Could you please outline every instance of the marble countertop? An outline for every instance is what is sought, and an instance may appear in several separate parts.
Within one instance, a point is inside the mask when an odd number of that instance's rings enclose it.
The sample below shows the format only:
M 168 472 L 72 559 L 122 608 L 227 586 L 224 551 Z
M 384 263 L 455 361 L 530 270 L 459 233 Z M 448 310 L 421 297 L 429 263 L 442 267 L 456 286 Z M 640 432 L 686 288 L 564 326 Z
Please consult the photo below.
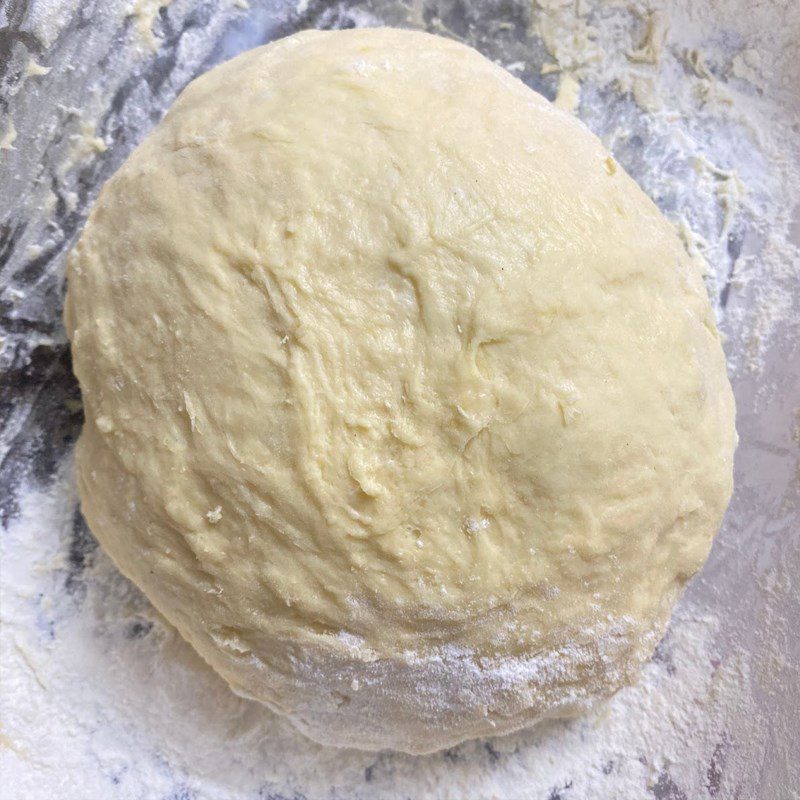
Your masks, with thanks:
M 781 150 L 780 130 L 790 134 L 800 115 L 779 82 L 763 79 L 744 23 L 697 21 L 680 1 L 666 27 L 645 1 L 633 3 L 411 0 L 201 2 L 152 0 L 8 0 L 0 9 L 0 510 L 2 516 L 0 758 L 4 798 L 219 798 L 289 800 L 304 798 L 484 797 L 565 800 L 602 796 L 692 800 L 696 797 L 789 798 L 800 761 L 800 479 L 800 288 L 798 185 L 798 150 Z M 550 724 L 506 739 L 479 741 L 423 758 L 336 750 L 313 745 L 269 711 L 232 695 L 99 550 L 81 517 L 71 475 L 71 455 L 83 418 L 61 319 L 65 258 L 99 189 L 192 77 L 247 48 L 308 27 L 335 28 L 380 24 L 421 27 L 470 42 L 551 99 L 568 73 L 582 85 L 577 111 L 712 266 L 708 282 L 726 341 L 738 409 L 737 491 L 709 562 L 693 582 L 640 687 L 625 691 L 586 721 Z M 659 24 L 665 29 L 652 60 L 631 57 Z M 783 22 L 800 34 L 798 14 Z

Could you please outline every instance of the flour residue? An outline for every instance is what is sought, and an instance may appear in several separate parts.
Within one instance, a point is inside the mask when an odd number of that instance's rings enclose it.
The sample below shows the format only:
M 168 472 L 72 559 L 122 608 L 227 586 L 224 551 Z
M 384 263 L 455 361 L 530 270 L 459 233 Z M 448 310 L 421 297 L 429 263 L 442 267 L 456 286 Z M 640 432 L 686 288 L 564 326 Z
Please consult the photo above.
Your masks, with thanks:
M 761 379 L 776 357 L 796 366 L 800 327 L 800 144 L 800 4 L 669 0 L 518 0 L 503 4 L 376 0 L 328 3 L 287 0 L 274 15 L 265 4 L 238 2 L 214 9 L 175 44 L 166 42 L 165 30 L 180 30 L 192 4 L 144 0 L 105 4 L 92 21 L 92 37 L 113 43 L 105 75 L 88 78 L 86 64 L 56 64 L 49 53 L 79 8 L 78 2 L 31 2 L 28 22 L 40 49 L 35 58 L 23 54 L 13 103 L 1 129 L 0 160 L 24 178 L 27 226 L 4 294 L 11 318 L 36 319 L 40 302 L 34 289 L 16 280 L 26 263 L 54 254 L 46 275 L 58 276 L 73 228 L 51 224 L 56 215 L 84 214 L 91 197 L 78 176 L 121 159 L 185 82 L 201 68 L 301 24 L 322 27 L 389 24 L 421 27 L 471 43 L 552 100 L 561 88 L 562 100 L 598 134 L 620 164 L 632 174 L 677 227 L 692 257 L 703 260 L 735 379 L 751 381 L 739 398 L 748 470 L 734 500 L 734 518 L 691 599 L 680 604 L 667 636 L 639 681 L 581 720 L 551 723 L 502 739 L 477 741 L 427 757 L 341 751 L 312 744 L 281 718 L 232 694 L 97 548 L 79 518 L 69 459 L 45 488 L 32 480 L 3 534 L 0 609 L 0 767 L 19 797 L 76 800 L 88 797 L 164 797 L 196 800 L 442 798 L 569 800 L 790 796 L 778 772 L 797 768 L 796 733 L 763 716 L 764 696 L 781 708 L 798 696 L 796 647 L 786 598 L 797 597 L 797 463 L 770 422 L 759 410 L 790 402 L 796 383 Z M 733 625 L 712 607 L 730 589 L 766 599 L 757 632 L 743 631 L 747 651 L 723 634 Z M 176 56 L 172 71 L 150 82 L 123 81 L 126 62 L 139 68 L 154 56 L 143 43 Z M 29 119 L 42 112 L 48 86 L 60 86 L 52 117 L 41 121 L 35 148 Z M 13 440 L 26 419 L 23 408 L 9 418 L 0 446 Z M 29 334 L 42 349 L 58 344 L 60 333 L 44 328 Z M 45 153 L 54 166 L 55 184 L 34 178 Z M 746 550 L 742 575 L 729 574 L 738 549 Z M 799 418 L 792 407 L 788 443 Z M 105 116 L 115 99 L 120 120 Z M 230 28 L 230 12 L 246 22 Z
M 720 653 L 714 641 L 718 622 L 707 612 L 684 605 L 638 685 L 625 689 L 581 720 L 547 723 L 532 731 L 498 739 L 473 742 L 427 757 L 366 753 L 321 747 L 304 738 L 287 722 L 261 706 L 236 697 L 98 550 L 82 556 L 75 540 L 88 535 L 73 519 L 77 501 L 69 464 L 49 491 L 29 494 L 3 541 L 2 714 L 3 771 L 15 775 L 21 797 L 47 797 L 40 789 L 43 775 L 58 774 L 63 789 L 58 800 L 111 796 L 165 796 L 178 779 L 188 797 L 206 800 L 279 796 L 315 799 L 396 797 L 399 786 L 405 796 L 435 798 L 491 796 L 545 798 L 569 784 L 569 798 L 642 797 L 666 781 L 679 781 L 687 796 L 700 797 L 714 763 L 734 759 L 717 778 L 720 793 L 746 782 L 746 763 L 759 758 L 763 742 L 758 716 L 751 707 L 748 660 L 741 652 Z M 745 711 L 752 719 L 749 740 L 731 739 L 732 724 Z M 523 779 L 526 793 L 516 793 Z

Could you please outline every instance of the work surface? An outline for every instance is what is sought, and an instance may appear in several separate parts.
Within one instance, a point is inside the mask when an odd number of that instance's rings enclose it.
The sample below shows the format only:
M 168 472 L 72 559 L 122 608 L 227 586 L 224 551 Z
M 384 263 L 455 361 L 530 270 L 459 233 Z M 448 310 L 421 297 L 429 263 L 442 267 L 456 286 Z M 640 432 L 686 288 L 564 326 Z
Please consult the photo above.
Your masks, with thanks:
M 2 430 L 0 434 L 2 538 L 0 745 L 4 798 L 120 798 L 510 798 L 788 798 L 800 781 L 800 652 L 800 492 L 798 466 L 800 443 L 800 184 L 798 172 L 800 9 L 792 1 L 753 8 L 742 0 L 710 3 L 624 3 L 562 0 L 470 2 L 181 2 L 12 2 L 0 9 L 0 326 L 2 330 Z M 65 258 L 99 189 L 192 77 L 240 51 L 306 27 L 330 28 L 382 24 L 420 27 L 470 43 L 539 91 L 580 116 L 678 227 L 690 251 L 709 261 L 708 287 L 723 331 L 738 408 L 737 490 L 708 564 L 694 580 L 642 681 L 579 721 L 550 723 L 528 733 L 471 743 L 427 757 L 340 751 L 314 745 L 269 711 L 234 696 L 100 552 L 80 516 L 71 473 L 71 452 L 81 426 L 80 400 L 60 319 Z

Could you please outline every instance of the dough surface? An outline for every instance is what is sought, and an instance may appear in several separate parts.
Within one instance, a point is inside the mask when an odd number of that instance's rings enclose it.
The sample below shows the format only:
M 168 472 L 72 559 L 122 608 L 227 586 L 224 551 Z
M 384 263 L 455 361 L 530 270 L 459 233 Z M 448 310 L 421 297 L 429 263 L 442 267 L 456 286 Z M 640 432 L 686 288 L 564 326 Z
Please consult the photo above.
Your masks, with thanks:
M 548 716 L 571 715 L 633 680 L 661 636 L 680 589 L 705 560 L 731 492 L 735 412 L 722 349 L 699 269 L 659 211 L 586 128 L 477 53 L 452 41 L 414 32 L 381 29 L 338 32 L 308 31 L 244 54 L 195 80 L 102 191 L 71 259 L 65 317 L 87 418 L 76 452 L 84 517 L 110 556 L 236 691 L 267 703 L 316 740 L 336 745 L 426 752 L 478 736 L 512 731 Z

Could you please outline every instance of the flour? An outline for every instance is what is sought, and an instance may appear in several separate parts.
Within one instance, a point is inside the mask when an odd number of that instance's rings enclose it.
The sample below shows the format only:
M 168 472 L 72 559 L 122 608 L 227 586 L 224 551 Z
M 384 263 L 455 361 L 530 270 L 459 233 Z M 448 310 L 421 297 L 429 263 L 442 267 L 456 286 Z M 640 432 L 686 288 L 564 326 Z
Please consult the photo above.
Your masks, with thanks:
M 63 461 L 51 486 L 29 481 L 3 534 L 0 610 L 0 766 L 16 797 L 79 800 L 89 797 L 212 800 L 375 798 L 481 798 L 555 800 L 790 797 L 800 777 L 787 771 L 797 764 L 796 730 L 797 654 L 786 598 L 797 596 L 797 467 L 789 452 L 798 416 L 789 407 L 785 435 L 775 409 L 790 405 L 795 385 L 768 370 L 776 357 L 796 360 L 796 351 L 780 344 L 800 341 L 800 234 L 797 88 L 800 84 L 800 4 L 748 2 L 548 0 L 508 3 L 508 19 L 491 20 L 495 4 L 469 4 L 463 25 L 446 2 L 322 4 L 292 0 L 285 7 L 315 26 L 414 24 L 473 43 L 552 99 L 565 75 L 578 86 L 575 110 L 679 228 L 690 252 L 708 263 L 708 285 L 726 338 L 739 401 L 742 468 L 731 517 L 708 566 L 679 606 L 667 635 L 639 681 L 577 721 L 546 723 L 531 731 L 423 757 L 341 751 L 316 746 L 279 717 L 232 694 L 100 552 L 78 520 L 69 460 Z M 176 67 L 162 84 L 119 80 L 80 95 L 86 65 L 68 63 L 75 76 L 58 99 L 83 113 L 42 122 L 41 149 L 31 148 L 31 124 L 13 108 L 4 125 L 1 158 L 64 160 L 56 196 L 45 180 L 24 202 L 30 224 L 19 244 L 24 264 L 45 257 L 73 234 L 54 228 L 48 215 L 78 188 L 78 173 L 120 160 L 190 76 L 211 58 L 231 55 L 285 29 L 256 2 L 247 26 L 227 30 L 220 14 L 191 29 L 180 44 Z M 34 1 L 30 18 L 51 73 L 34 68 L 27 75 L 43 94 L 61 76 L 47 54 L 79 4 Z M 27 286 L 9 285 L 9 296 L 24 318 L 35 319 L 41 302 Z M 13 442 L 26 423 L 29 408 L 20 404 L 6 421 L 4 442 Z M 64 341 L 57 328 L 31 334 L 42 348 Z M 124 49 L 110 59 L 107 74 L 124 76 Z M 23 186 L 34 185 L 37 173 L 13 162 Z M 124 126 L 102 116 L 116 96 Z M 107 11 L 91 22 L 101 34 L 113 29 Z M 154 14 L 147 31 L 163 47 L 163 31 Z M 139 29 L 132 32 L 139 59 L 148 55 Z M 63 159 L 49 143 L 65 127 Z M 737 594 L 746 599 L 732 620 L 727 616 Z M 762 696 L 776 698 L 767 719 Z M 165 13 L 174 14 L 188 5 L 176 0 Z M 742 646 L 726 632 L 741 627 Z M 48 270 L 57 276 L 61 263 L 57 254 Z M 84 210 L 90 196 L 83 190 L 77 207 Z M 132 4 L 116 7 L 121 21 Z M 762 610 L 746 612 L 766 596 Z M 42 101 L 27 101 L 33 115 Z
M 4 774 L 13 775 L 19 798 L 50 798 L 57 779 L 60 800 L 94 797 L 161 797 L 181 785 L 186 797 L 201 799 L 304 796 L 308 800 L 340 798 L 452 797 L 545 798 L 569 785 L 568 798 L 643 797 L 661 782 L 678 780 L 688 797 L 702 797 L 717 768 L 720 796 L 731 786 L 746 786 L 746 763 L 759 760 L 763 734 L 749 695 L 748 660 L 740 653 L 719 654 L 715 647 L 716 620 L 706 612 L 684 605 L 641 680 L 577 721 L 547 723 L 531 731 L 495 740 L 474 742 L 431 756 L 379 755 L 320 747 L 298 734 L 290 724 L 256 704 L 236 697 L 98 550 L 78 566 L 74 536 L 66 535 L 77 501 L 68 464 L 50 491 L 29 493 L 3 541 L 2 720 Z M 731 740 L 727 726 L 745 710 L 753 719 L 748 740 Z M 513 685 L 533 666 L 508 665 L 497 673 L 500 680 Z M 536 669 L 563 669 L 563 662 L 537 663 Z M 736 763 L 720 766 L 736 745 Z M 345 633 L 342 638 L 354 647 L 358 643 Z
M 650 194 L 711 266 L 708 289 L 717 303 L 719 325 L 727 336 L 749 342 L 747 347 L 729 354 L 732 368 L 759 371 L 772 336 L 788 327 L 800 336 L 797 287 L 800 283 L 800 230 L 797 201 L 800 186 L 800 151 L 795 127 L 800 119 L 798 45 L 787 32 L 800 29 L 800 5 L 727 2 L 711 15 L 708 2 L 572 3 L 550 1 L 537 3 L 545 12 L 532 17 L 532 29 L 555 62 L 547 72 L 562 71 L 555 102 L 573 107 Z M 630 97 L 641 111 L 629 110 L 622 116 L 616 103 L 608 104 L 608 86 Z M 630 152 L 630 142 L 645 137 L 657 144 L 652 150 Z M 746 303 L 730 302 L 732 287 L 749 297 Z M 570 82 L 576 79 L 582 84 L 579 107 Z

